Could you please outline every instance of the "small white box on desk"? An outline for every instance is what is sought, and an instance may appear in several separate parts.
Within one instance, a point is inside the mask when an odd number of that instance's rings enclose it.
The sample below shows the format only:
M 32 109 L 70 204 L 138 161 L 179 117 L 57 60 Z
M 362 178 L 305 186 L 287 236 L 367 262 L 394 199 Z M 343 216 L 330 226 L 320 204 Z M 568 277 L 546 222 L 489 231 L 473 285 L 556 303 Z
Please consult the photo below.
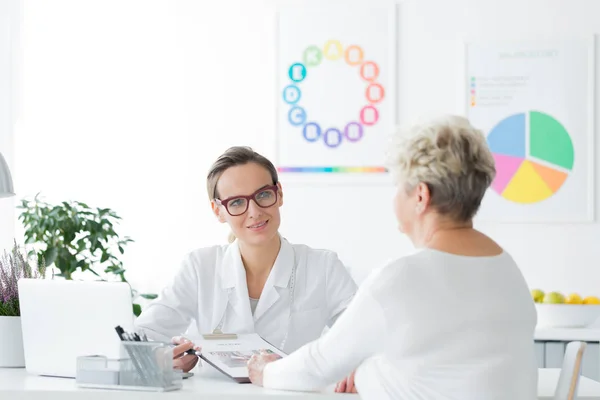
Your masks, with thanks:
M 157 391 L 162 392 L 176 390 L 182 388 L 182 371 L 173 369 L 172 348 L 169 344 L 160 342 L 133 342 L 125 341 L 121 343 L 130 357 L 125 359 L 112 359 L 102 356 L 83 356 L 77 358 L 77 367 L 76 380 L 77 386 L 85 388 L 95 388 L 142 391 Z

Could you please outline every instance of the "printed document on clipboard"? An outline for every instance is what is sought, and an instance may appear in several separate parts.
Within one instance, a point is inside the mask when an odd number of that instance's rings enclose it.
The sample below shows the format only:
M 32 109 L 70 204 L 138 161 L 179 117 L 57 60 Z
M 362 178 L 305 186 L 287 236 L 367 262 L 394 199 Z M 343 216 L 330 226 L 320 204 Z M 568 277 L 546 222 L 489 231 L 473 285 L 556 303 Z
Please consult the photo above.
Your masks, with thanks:
M 262 350 L 272 353 L 277 354 L 281 357 L 285 357 L 287 355 L 263 339 L 256 333 L 249 334 L 238 334 L 231 337 L 224 334 L 222 339 L 217 337 L 208 339 L 205 337 L 196 338 L 192 339 L 196 345 L 201 346 L 201 353 L 200 358 L 234 380 L 239 383 L 250 383 L 248 375 L 247 363 L 253 354 L 258 354 Z

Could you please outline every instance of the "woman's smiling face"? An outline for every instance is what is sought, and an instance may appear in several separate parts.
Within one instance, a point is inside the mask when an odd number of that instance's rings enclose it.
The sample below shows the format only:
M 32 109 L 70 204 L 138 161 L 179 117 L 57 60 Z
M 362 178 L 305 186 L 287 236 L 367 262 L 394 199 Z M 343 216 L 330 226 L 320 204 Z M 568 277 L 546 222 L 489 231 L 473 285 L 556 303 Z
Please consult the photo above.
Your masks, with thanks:
M 229 213 L 224 205 L 220 205 L 217 201 L 213 201 L 213 209 L 220 222 L 228 223 L 234 235 L 241 241 L 251 245 L 260 245 L 268 243 L 277 235 L 280 224 L 280 213 L 279 209 L 283 204 L 283 198 L 280 183 L 276 184 L 276 190 L 271 189 L 274 183 L 268 170 L 257 163 L 250 162 L 246 164 L 234 166 L 227 169 L 221 174 L 217 184 L 217 196 L 219 200 L 226 201 Z M 236 196 L 253 196 L 253 201 L 242 198 L 237 199 Z M 240 215 L 232 215 L 243 211 L 247 204 L 247 210 Z M 264 206 L 258 206 L 257 201 Z M 272 206 L 266 206 L 272 202 Z

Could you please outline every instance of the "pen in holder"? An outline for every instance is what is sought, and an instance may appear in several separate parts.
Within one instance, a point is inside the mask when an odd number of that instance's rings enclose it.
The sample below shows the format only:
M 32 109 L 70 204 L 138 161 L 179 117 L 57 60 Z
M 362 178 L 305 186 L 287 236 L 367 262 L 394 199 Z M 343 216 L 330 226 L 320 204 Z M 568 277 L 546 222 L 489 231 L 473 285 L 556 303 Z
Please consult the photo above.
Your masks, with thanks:
M 180 389 L 182 385 L 182 372 L 173 368 L 173 358 L 172 348 L 168 343 L 158 342 L 122 341 L 129 358 L 116 360 L 100 356 L 83 356 L 77 358 L 77 371 L 76 382 L 78 386 L 83 387 L 153 391 L 167 391 Z

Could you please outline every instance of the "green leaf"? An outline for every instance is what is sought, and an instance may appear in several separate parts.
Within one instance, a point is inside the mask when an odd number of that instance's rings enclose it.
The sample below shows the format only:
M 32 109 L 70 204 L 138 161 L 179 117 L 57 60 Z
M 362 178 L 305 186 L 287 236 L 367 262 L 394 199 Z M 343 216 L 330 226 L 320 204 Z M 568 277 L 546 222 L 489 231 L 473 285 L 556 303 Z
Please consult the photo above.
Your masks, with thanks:
M 111 272 L 116 275 L 121 274 L 125 272 L 126 272 L 126 270 L 122 268 L 118 268 L 111 271 Z
M 71 259 L 69 263 L 69 272 L 72 273 L 76 271 L 78 266 L 78 262 L 77 259 Z
M 45 260 L 47 266 L 51 266 L 55 261 L 57 257 L 58 253 L 58 249 L 55 247 L 48 247 L 44 253 L 43 252 L 43 256 Z
M 109 253 L 107 252 L 103 252 L 100 262 L 101 263 L 102 263 L 106 262 L 109 258 Z
M 86 248 L 86 241 L 83 239 L 79 239 L 77 242 L 77 250 L 79 253 L 83 252 Z
M 121 254 L 124 254 L 124 250 L 122 246 L 120 245 L 119 244 L 118 249 Z
M 135 303 L 133 305 L 133 312 L 136 317 L 139 317 L 141 314 L 142 310 L 140 305 Z
M 159 296 L 156 294 L 140 294 L 141 297 L 146 299 L 153 300 L 157 298 Z
M 71 232 L 73 231 L 69 232 L 65 232 L 64 237 L 64 239 L 65 243 L 70 244 L 75 238 L 75 232 Z

